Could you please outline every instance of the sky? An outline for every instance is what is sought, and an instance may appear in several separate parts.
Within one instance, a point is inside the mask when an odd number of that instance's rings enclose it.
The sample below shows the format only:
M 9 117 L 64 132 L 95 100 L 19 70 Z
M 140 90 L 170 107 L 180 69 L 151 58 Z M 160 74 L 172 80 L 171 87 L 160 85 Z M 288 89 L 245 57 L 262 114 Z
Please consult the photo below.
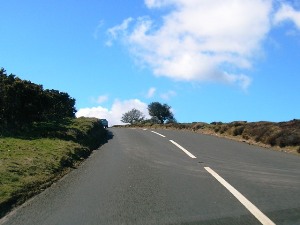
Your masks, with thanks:
M 280 122 L 300 118 L 300 0 L 111 0 L 87 0 L 83 1 L 63 0 L 0 0 L 0 64 L 7 72 L 37 84 L 42 84 L 45 89 L 55 89 L 67 93 L 76 100 L 77 117 L 84 116 L 89 117 L 106 118 L 110 125 L 122 124 L 120 120 L 123 114 L 135 108 L 143 112 L 149 118 L 147 107 L 151 102 L 165 103 L 170 106 L 177 121 L 182 123 L 197 122 L 266 121 Z

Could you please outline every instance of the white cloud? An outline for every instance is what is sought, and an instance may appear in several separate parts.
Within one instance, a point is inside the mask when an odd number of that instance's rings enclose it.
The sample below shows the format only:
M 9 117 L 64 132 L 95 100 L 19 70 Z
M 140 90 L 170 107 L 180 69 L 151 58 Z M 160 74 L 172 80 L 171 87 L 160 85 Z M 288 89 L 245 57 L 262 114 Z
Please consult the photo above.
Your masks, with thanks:
M 277 24 L 278 24 L 285 21 L 291 21 L 295 24 L 298 29 L 300 29 L 300 11 L 295 10 L 293 7 L 287 4 L 282 4 L 280 9 L 277 12 L 274 17 L 274 23 Z
M 154 95 L 156 91 L 156 88 L 152 87 L 148 90 L 147 97 L 148 98 L 152 98 Z
M 99 96 L 99 97 L 95 99 L 95 102 L 99 104 L 106 102 L 108 99 L 108 95 L 101 95 L 103 96 Z
M 99 107 L 85 108 L 79 109 L 77 113 L 76 112 L 76 117 L 93 117 L 101 119 L 107 119 L 109 123 L 109 127 L 110 126 L 121 124 L 124 124 L 120 121 L 122 116 L 122 115 L 127 112 L 134 108 L 135 108 L 139 110 L 148 118 L 149 116 L 147 107 L 149 106 L 145 103 L 137 99 L 131 99 L 129 100 L 122 101 L 118 100 L 115 100 L 111 108 L 112 109 L 108 109 L 100 106 Z
M 107 108 L 104 108 L 100 106 L 97 107 L 87 108 L 83 108 L 79 109 L 77 113 L 76 112 L 76 117 L 89 117 L 102 118 L 107 118 L 111 116 L 109 116 L 110 112 Z
M 108 95 L 100 95 L 102 96 L 95 97 L 91 97 L 90 100 L 91 103 L 101 104 L 108 101 L 109 97 Z
M 153 20 L 147 17 L 137 19 L 132 29 L 126 28 L 127 32 L 122 31 L 122 39 L 125 40 L 134 57 L 144 64 L 148 65 L 157 76 L 165 76 L 176 80 L 197 81 L 221 81 L 236 84 L 246 89 L 250 83 L 251 79 L 243 74 L 236 74 L 232 72 L 251 68 L 253 59 L 255 55 L 261 49 L 261 44 L 271 27 L 270 22 L 270 17 L 272 10 L 272 0 L 169 0 L 145 0 L 145 3 L 148 8 L 152 9 L 170 6 L 171 11 L 162 17 L 163 21 L 161 27 Z M 112 37 L 118 36 L 113 32 Z M 128 24 L 125 19 L 123 23 Z
M 161 94 L 160 97 L 165 100 L 169 100 L 172 96 L 173 97 L 177 95 L 176 92 L 172 91 L 168 91 L 168 92 Z
M 99 22 L 97 26 L 94 31 L 93 36 L 95 40 L 97 40 L 99 36 L 99 32 L 102 27 L 103 27 L 104 23 L 104 21 L 102 20 L 100 21 Z
M 145 3 L 148 8 L 159 8 L 163 6 L 167 5 L 173 2 L 174 1 L 166 0 L 145 0 Z
M 110 41 L 109 39 L 106 43 L 107 46 L 111 46 L 112 45 L 112 41 L 116 39 L 117 39 L 120 34 L 125 34 L 125 32 L 128 28 L 129 24 L 133 21 L 133 18 L 130 17 L 126 19 L 122 22 L 122 24 L 115 26 L 109 29 L 108 30 L 107 32 L 110 37 Z
M 220 72 L 219 74 L 215 74 L 214 76 L 215 80 L 228 85 L 232 85 L 235 84 L 239 86 L 244 90 L 247 90 L 248 86 L 251 84 L 252 80 L 251 78 L 245 75 L 241 74 L 236 75 L 230 74 L 226 72 Z

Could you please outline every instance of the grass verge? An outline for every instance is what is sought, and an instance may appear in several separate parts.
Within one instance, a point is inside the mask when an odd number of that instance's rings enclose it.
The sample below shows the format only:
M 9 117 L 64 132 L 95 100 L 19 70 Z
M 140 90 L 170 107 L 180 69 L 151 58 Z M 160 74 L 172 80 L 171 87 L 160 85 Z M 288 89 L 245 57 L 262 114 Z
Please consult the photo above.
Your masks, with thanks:
M 107 138 L 107 132 L 102 126 L 97 119 L 85 118 L 79 118 L 77 119 L 67 119 L 58 123 L 53 122 L 36 124 L 26 132 L 21 134 L 7 135 L 0 137 L 0 217 L 4 216 L 11 208 L 22 203 L 31 197 L 45 189 L 62 176 L 71 168 L 76 166 L 82 160 L 90 155 L 91 151 L 99 147 Z

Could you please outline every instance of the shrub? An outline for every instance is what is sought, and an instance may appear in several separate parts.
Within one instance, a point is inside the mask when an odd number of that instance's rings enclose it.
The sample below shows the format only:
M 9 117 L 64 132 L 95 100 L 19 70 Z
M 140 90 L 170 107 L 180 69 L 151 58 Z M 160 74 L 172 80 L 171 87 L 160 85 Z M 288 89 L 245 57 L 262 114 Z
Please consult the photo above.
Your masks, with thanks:
M 273 136 L 275 135 L 271 136 L 267 139 L 266 143 L 272 146 L 275 146 L 276 144 L 276 140 L 277 136 Z
M 233 136 L 235 136 L 242 135 L 243 132 L 245 127 L 243 126 L 237 126 L 239 127 L 235 127 L 233 130 Z
M 243 133 L 242 136 L 243 139 L 248 140 L 250 139 L 248 135 Z
M 209 124 L 214 125 L 222 125 L 224 123 L 220 122 L 212 122 Z
M 205 128 L 205 126 L 208 124 L 204 123 L 193 123 L 192 125 L 192 129 L 195 130 L 197 130 Z
M 3 133 L 18 131 L 22 129 L 22 133 L 27 131 L 25 130 L 35 122 L 59 121 L 65 118 L 70 117 L 75 118 L 76 109 L 75 108 L 75 99 L 70 97 L 69 94 L 55 90 L 44 90 L 43 86 L 35 84 L 30 81 L 20 79 L 13 74 L 7 75 L 4 69 L 0 67 L 0 132 Z
M 224 124 L 224 126 L 221 126 L 219 132 L 219 133 L 223 134 L 224 133 L 228 130 L 228 126 L 227 128 Z
M 246 121 L 235 121 L 231 123 L 228 124 L 231 125 L 235 127 L 242 126 L 246 124 L 248 122 Z
M 216 133 L 220 131 L 220 126 L 216 126 L 214 129 L 214 130 Z

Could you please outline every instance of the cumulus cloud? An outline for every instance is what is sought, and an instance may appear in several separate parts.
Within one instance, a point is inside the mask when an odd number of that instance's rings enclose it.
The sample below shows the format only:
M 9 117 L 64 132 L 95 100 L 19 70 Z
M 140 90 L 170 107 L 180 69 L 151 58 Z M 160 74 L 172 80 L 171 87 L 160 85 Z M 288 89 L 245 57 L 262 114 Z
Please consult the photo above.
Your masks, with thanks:
M 300 29 L 300 11 L 295 10 L 291 5 L 286 4 L 282 4 L 280 8 L 277 12 L 274 17 L 274 23 L 277 24 L 281 23 L 285 21 L 291 21 L 295 24 L 298 29 Z
M 162 23 L 160 24 L 148 17 L 142 17 L 135 20 L 133 27 L 129 28 L 128 21 L 133 22 L 132 18 L 124 20 L 121 25 L 122 29 L 122 38 L 128 46 L 130 51 L 136 59 L 150 67 L 155 75 L 160 76 L 165 76 L 175 80 L 196 81 L 218 81 L 236 84 L 246 89 L 252 80 L 244 74 L 234 72 L 251 68 L 253 59 L 255 55 L 261 49 L 261 44 L 271 27 L 270 22 L 270 15 L 272 11 L 272 0 L 196 0 L 144 0 L 147 7 L 154 10 L 158 8 L 169 7 L 170 11 L 162 17 Z M 117 36 L 113 31 L 112 35 L 114 39 Z
M 121 124 L 124 124 L 120 121 L 122 116 L 122 115 L 127 112 L 134 108 L 135 108 L 141 111 L 146 117 L 147 119 L 149 116 L 147 107 L 149 106 L 147 104 L 137 99 L 132 99 L 128 100 L 123 100 L 125 101 L 115 100 L 114 102 L 110 109 L 99 106 L 98 107 L 86 108 L 80 108 L 76 114 L 76 117 L 93 117 L 101 119 L 107 119 L 109 123 L 109 127 L 110 126 Z

